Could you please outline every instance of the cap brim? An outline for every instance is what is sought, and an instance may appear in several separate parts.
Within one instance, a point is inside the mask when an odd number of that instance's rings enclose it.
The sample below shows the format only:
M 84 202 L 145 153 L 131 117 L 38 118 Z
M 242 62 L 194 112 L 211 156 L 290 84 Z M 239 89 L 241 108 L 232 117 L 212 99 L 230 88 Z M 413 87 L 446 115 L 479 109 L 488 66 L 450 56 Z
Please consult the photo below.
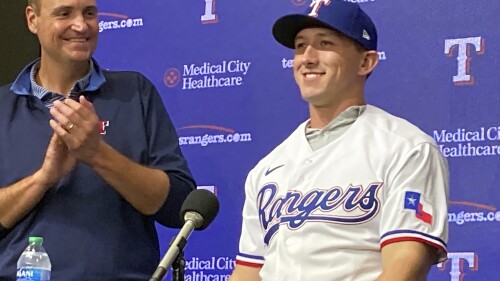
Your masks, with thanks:
M 335 28 L 315 18 L 308 16 L 300 14 L 294 14 L 281 17 L 275 23 L 272 31 L 273 35 L 278 42 L 287 47 L 294 49 L 295 47 L 295 38 L 298 33 L 302 30 L 306 28 L 315 27 L 323 27 L 336 30 Z

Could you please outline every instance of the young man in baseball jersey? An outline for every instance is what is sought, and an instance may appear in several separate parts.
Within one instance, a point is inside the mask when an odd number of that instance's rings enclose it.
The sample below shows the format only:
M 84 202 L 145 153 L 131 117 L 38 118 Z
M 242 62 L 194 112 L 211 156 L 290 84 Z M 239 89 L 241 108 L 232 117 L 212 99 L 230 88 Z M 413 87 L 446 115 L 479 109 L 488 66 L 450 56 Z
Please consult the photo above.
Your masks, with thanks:
M 243 211 L 243 222 L 236 268 L 230 278 L 234 281 L 254 280 L 273 281 L 375 281 L 425 280 L 431 265 L 446 259 L 446 243 L 448 238 L 447 205 L 449 177 L 446 163 L 433 139 L 408 122 L 365 103 L 364 90 L 366 79 L 378 63 L 376 28 L 368 15 L 356 4 L 339 0 L 314 0 L 305 15 L 290 15 L 280 18 L 273 27 L 273 35 L 279 43 L 295 50 L 294 65 L 294 76 L 303 98 L 309 103 L 310 119 L 301 124 L 288 138 L 263 159 L 250 171 L 245 185 L 246 199 Z

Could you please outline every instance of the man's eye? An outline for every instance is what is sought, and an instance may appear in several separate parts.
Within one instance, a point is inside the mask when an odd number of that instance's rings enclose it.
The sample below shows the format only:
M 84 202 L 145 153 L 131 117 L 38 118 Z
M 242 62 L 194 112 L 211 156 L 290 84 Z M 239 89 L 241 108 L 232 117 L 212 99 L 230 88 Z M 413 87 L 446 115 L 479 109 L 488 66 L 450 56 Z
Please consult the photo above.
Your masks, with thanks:
M 89 10 L 84 13 L 84 14 L 89 17 L 95 17 L 97 16 L 97 12 L 93 10 Z
M 305 47 L 305 43 L 296 43 L 295 46 L 296 49 L 304 48 Z

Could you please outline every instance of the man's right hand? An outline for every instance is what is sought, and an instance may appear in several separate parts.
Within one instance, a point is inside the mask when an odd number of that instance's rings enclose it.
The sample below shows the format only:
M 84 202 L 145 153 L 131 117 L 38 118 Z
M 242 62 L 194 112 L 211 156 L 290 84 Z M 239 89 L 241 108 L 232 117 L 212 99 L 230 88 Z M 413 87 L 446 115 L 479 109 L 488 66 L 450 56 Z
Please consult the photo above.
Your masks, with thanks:
M 70 172 L 73 170 L 76 164 L 76 159 L 70 155 L 67 147 L 65 143 L 54 133 L 52 136 L 46 152 L 45 158 L 41 168 L 34 175 L 37 181 L 48 189 L 49 188 L 54 185 Z
M 50 188 L 56 184 L 74 168 L 76 164 L 76 159 L 68 153 L 68 149 L 65 143 L 60 140 L 58 136 L 54 133 L 51 139 L 47 149 L 44 161 L 41 168 L 31 176 L 29 176 L 9 186 L 0 188 L 0 224 L 7 229 L 14 227 L 19 220 L 32 210 Z M 3 235 L 0 232 L 0 237 Z

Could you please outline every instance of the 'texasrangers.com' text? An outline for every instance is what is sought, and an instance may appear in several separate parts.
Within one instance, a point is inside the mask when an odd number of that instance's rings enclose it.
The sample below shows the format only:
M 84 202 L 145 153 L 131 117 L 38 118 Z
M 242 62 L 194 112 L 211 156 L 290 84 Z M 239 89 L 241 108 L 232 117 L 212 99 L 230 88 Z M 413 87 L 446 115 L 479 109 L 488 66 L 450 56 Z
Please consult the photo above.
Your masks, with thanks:
M 208 134 L 191 136 L 187 136 L 179 137 L 179 143 L 181 146 L 186 145 L 197 145 L 206 146 L 209 144 L 237 143 L 244 142 L 252 142 L 252 137 L 250 133 L 231 133 L 229 134 L 216 134 L 218 135 Z

